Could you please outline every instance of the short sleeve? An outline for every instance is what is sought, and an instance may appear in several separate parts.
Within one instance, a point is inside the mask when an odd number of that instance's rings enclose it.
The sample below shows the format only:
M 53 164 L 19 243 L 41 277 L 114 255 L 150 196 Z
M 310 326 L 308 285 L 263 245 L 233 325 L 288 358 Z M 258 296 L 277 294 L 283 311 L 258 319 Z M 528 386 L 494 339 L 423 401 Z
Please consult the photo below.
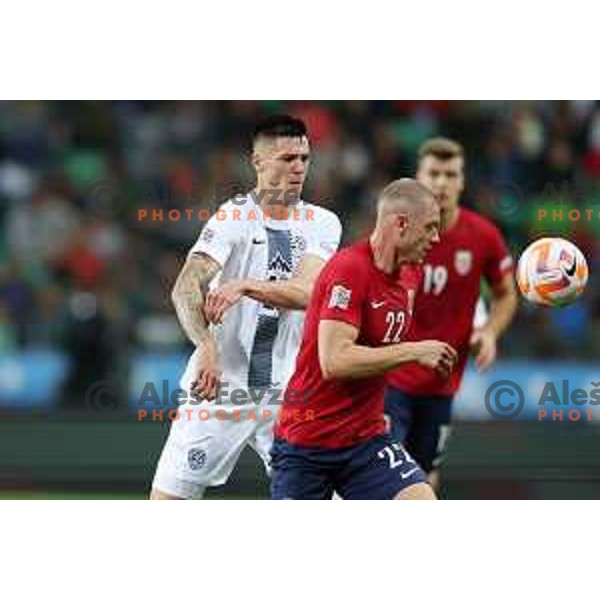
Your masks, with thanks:
M 499 283 L 503 279 L 506 274 L 511 272 L 513 268 L 513 261 L 505 242 L 499 230 L 495 226 L 490 225 L 487 244 L 487 254 L 483 273 L 486 280 L 493 286 Z
M 328 261 L 338 249 L 340 242 L 342 230 L 341 224 L 338 218 L 333 212 L 317 207 L 316 206 L 314 222 L 307 222 L 307 245 L 306 254 L 310 254 L 316 256 L 324 261 Z
M 239 220 L 235 221 L 231 217 L 231 212 L 226 209 L 224 204 L 208 221 L 202 230 L 195 244 L 191 249 L 189 254 L 205 253 L 215 260 L 223 267 L 227 261 L 241 233 L 240 229 L 242 224 Z
M 352 261 L 350 255 L 342 255 L 338 254 L 328 263 L 322 283 L 324 287 L 323 292 L 319 297 L 322 299 L 318 318 L 322 319 L 342 321 L 360 328 L 362 321 L 363 306 L 366 296 L 366 286 L 362 277 L 357 276 L 356 260 Z

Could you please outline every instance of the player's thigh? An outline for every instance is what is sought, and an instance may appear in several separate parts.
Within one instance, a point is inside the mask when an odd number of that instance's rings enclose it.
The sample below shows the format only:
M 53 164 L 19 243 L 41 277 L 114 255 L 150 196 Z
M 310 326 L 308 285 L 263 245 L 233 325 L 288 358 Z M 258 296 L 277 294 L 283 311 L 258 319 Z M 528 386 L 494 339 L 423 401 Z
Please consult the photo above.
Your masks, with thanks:
M 151 500 L 183 500 L 184 498 L 180 496 L 172 494 L 167 493 L 157 489 L 152 489 L 149 498 Z
M 343 499 L 393 499 L 404 490 L 417 484 L 422 484 L 426 482 L 426 475 L 399 442 L 395 442 L 389 435 L 379 436 L 368 442 L 348 450 L 352 453 L 347 463 L 336 479 L 336 490 Z
M 451 418 L 452 398 L 436 396 L 415 399 L 414 420 L 405 444 L 407 450 L 420 465 L 427 474 L 441 465 L 444 460 L 451 431 Z
M 232 413 L 213 407 L 195 410 L 190 418 L 183 418 L 173 423 L 158 464 L 152 487 L 154 492 L 186 499 L 199 498 L 203 495 L 205 488 L 222 484 L 226 482 L 249 439 L 255 434 L 256 422 L 243 419 L 234 419 Z
M 405 440 L 410 431 L 413 416 L 412 415 L 413 410 L 411 398 L 401 390 L 387 385 L 385 393 L 385 413 L 389 426 L 389 433 L 394 440 L 404 443 Z
M 333 485 L 331 475 L 331 469 L 316 455 L 317 451 L 297 448 L 280 440 L 275 440 L 271 449 L 271 498 L 277 500 L 314 500 L 331 499 L 333 492 Z
M 435 491 L 439 491 L 440 485 L 440 470 L 434 467 L 434 469 L 427 474 L 427 480 L 430 485 Z
M 401 490 L 394 498 L 396 500 L 436 500 L 437 498 L 433 489 L 428 483 L 417 483 Z
M 268 476 L 270 476 L 271 472 L 271 456 L 270 452 L 273 445 L 274 438 L 273 433 L 276 416 L 275 411 L 269 411 L 270 414 L 261 413 L 254 435 L 249 439 L 249 443 L 262 460 Z

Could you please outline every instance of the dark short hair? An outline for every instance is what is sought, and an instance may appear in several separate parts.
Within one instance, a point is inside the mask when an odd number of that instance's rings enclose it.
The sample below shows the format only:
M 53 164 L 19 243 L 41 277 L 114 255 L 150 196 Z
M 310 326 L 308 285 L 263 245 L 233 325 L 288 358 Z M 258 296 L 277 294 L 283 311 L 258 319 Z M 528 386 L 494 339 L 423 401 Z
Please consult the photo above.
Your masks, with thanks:
M 302 120 L 285 114 L 278 114 L 269 116 L 256 125 L 252 138 L 253 143 L 259 138 L 263 137 L 267 138 L 290 137 L 303 137 L 308 135 L 307 127 Z
M 457 157 L 464 158 L 464 150 L 461 144 L 453 140 L 442 137 L 436 137 L 426 141 L 419 147 L 418 154 L 418 159 L 419 163 L 425 157 L 430 155 L 440 160 L 449 160 Z

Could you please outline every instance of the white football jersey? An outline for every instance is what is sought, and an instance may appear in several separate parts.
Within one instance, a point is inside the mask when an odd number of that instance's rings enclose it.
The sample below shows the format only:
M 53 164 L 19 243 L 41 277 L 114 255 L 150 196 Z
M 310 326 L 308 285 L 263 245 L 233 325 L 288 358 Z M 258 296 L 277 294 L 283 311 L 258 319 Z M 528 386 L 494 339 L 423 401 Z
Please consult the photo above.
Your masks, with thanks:
M 341 236 L 341 225 L 335 213 L 321 207 L 300 200 L 287 220 L 272 219 L 265 215 L 251 195 L 243 199 L 238 197 L 223 204 L 207 223 L 189 254 L 205 253 L 218 262 L 223 269 L 211 284 L 211 289 L 230 280 L 253 279 L 270 281 L 285 280 L 295 275 L 304 256 L 310 254 L 327 261 L 337 250 Z M 222 324 L 211 327 L 219 353 L 219 365 L 222 371 L 221 383 L 226 383 L 227 395 L 234 389 L 264 388 L 271 387 L 284 389 L 295 367 L 296 357 L 302 334 L 304 311 L 279 309 L 245 297 L 225 313 Z M 199 350 L 192 354 L 180 384 L 187 391 L 197 374 L 195 368 Z

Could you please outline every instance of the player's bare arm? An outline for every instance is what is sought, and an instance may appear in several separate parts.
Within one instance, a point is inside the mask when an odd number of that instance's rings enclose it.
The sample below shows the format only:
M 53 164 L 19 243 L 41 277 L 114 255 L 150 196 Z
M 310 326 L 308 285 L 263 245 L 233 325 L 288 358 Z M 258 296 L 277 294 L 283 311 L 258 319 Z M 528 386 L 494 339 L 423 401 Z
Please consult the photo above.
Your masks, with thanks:
M 280 308 L 303 310 L 307 307 L 317 277 L 325 264 L 324 260 L 314 255 L 306 255 L 301 263 L 297 275 L 286 281 L 271 282 L 252 280 L 248 280 L 245 295 L 261 302 L 271 304 Z
M 325 263 L 322 259 L 314 255 L 306 255 L 302 261 L 297 274 L 288 280 L 274 281 L 264 281 L 249 279 L 227 282 L 207 294 L 204 312 L 209 322 L 220 323 L 226 311 L 234 305 L 244 296 L 282 309 L 303 310 L 307 307 L 313 289 L 314 283 Z
M 513 274 L 508 272 L 500 282 L 492 288 L 492 296 L 489 319 L 485 326 L 473 332 L 470 342 L 471 347 L 474 352 L 477 366 L 480 370 L 486 370 L 494 363 L 497 353 L 497 339 L 504 332 L 511 322 L 516 311 L 518 303 Z
M 216 347 L 212 336 L 208 328 L 208 322 L 204 315 L 203 309 L 208 285 L 221 268 L 217 262 L 206 254 L 201 253 L 192 255 L 187 259 L 175 283 L 171 296 L 179 321 L 187 336 L 194 345 L 202 350 L 196 378 L 192 384 L 192 390 L 210 399 L 214 397 L 220 374 Z
M 435 340 L 429 340 L 417 342 L 407 342 L 374 348 L 357 344 L 359 329 L 352 325 L 340 321 L 330 320 L 322 320 L 319 325 L 318 344 L 320 366 L 325 379 L 374 377 L 382 375 L 404 363 L 413 361 L 438 370 L 447 376 L 457 361 L 457 353 L 449 344 Z

